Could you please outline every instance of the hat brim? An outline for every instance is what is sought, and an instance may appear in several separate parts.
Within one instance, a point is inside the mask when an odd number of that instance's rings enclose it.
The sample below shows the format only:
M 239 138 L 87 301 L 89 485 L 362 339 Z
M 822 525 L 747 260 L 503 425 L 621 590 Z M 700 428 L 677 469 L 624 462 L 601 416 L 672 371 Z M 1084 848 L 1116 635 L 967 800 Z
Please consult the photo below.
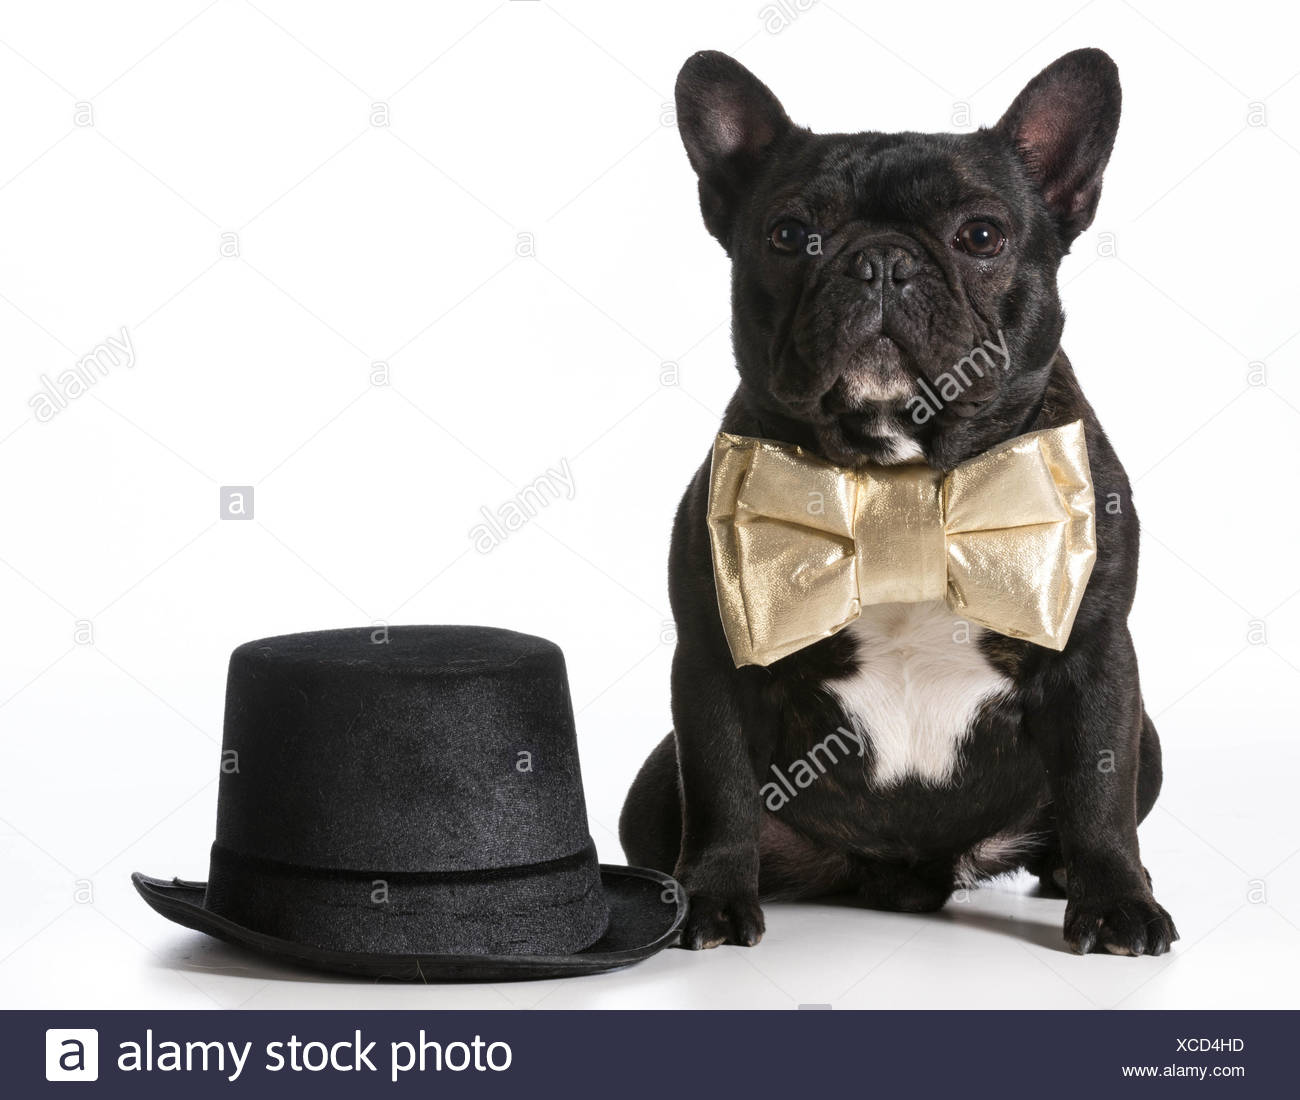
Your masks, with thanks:
M 178 924 L 299 966 L 368 979 L 382 978 L 421 982 L 509 981 L 544 979 L 598 973 L 630 965 L 678 942 L 687 904 L 683 889 L 670 877 L 651 869 L 600 864 L 601 879 L 611 918 L 604 936 L 583 951 L 561 956 L 441 955 L 404 955 L 343 951 L 287 941 L 242 926 L 204 907 L 206 884 L 175 879 L 168 881 L 133 872 L 131 881 L 145 902 L 161 915 Z

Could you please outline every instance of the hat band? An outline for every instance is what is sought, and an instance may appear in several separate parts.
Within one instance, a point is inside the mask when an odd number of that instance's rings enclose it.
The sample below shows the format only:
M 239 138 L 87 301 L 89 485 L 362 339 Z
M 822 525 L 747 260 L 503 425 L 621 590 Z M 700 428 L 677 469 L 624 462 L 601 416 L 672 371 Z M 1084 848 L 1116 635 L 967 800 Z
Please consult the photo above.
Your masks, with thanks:
M 288 941 L 327 949 L 391 954 L 568 955 L 587 948 L 605 933 L 609 919 L 594 844 L 589 843 L 573 854 L 541 863 L 474 871 L 398 872 L 343 870 L 299 865 L 247 855 L 213 843 L 205 907 L 247 928 Z

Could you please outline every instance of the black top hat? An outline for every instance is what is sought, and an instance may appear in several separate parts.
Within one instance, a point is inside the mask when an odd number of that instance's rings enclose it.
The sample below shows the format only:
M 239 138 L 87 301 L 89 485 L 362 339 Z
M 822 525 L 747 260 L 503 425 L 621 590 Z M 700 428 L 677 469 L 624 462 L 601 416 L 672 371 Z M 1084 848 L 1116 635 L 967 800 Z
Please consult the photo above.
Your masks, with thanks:
M 647 869 L 599 865 L 588 829 L 564 659 L 559 647 L 540 638 L 491 627 L 407 627 L 319 631 L 250 642 L 233 651 L 229 668 L 216 832 L 207 884 L 132 876 L 147 904 L 175 922 L 306 965 L 358 975 L 430 980 L 551 977 L 605 970 L 635 962 L 674 942 L 685 911 L 685 894 L 672 878 Z

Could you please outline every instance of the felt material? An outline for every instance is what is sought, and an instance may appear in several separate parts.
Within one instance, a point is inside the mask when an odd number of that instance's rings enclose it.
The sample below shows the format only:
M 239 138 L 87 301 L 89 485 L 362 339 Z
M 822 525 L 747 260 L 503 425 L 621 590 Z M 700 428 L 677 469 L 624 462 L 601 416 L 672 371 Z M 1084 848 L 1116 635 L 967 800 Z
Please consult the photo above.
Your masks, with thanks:
M 671 877 L 650 869 L 601 865 L 601 878 L 611 917 L 605 935 L 584 950 L 566 955 L 522 955 L 388 954 L 317 948 L 261 934 L 222 918 L 204 907 L 205 884 L 178 880 L 162 880 L 136 873 L 131 876 L 138 893 L 155 911 L 179 924 L 294 965 L 358 978 L 434 982 L 538 980 L 597 973 L 628 966 L 678 942 L 686 910 L 686 895 Z
M 609 914 L 600 886 L 597 855 L 590 845 L 572 856 L 522 867 L 471 872 L 441 872 L 331 871 L 245 857 L 213 844 L 205 906 L 237 922 L 279 938 L 334 949 L 348 949 L 362 942 L 371 950 L 392 953 L 521 954 L 563 954 L 581 950 L 604 934 Z
M 507 630 L 464 626 L 326 630 L 259 640 L 236 648 L 229 666 L 216 832 L 207 883 L 196 902 L 194 883 L 166 894 L 162 881 L 135 876 L 142 897 L 169 918 L 230 938 L 387 959 L 442 956 L 450 958 L 568 957 L 608 937 L 612 917 L 586 818 L 570 696 L 562 652 L 552 642 Z M 681 916 L 674 883 L 645 926 L 658 937 Z
M 588 825 L 582 797 L 570 698 L 562 651 L 548 640 L 506 630 L 465 626 L 387 628 L 376 645 L 370 628 L 324 631 L 265 639 L 240 645 L 230 658 L 222 755 L 236 754 L 239 771 L 221 775 L 216 841 L 232 851 L 281 861 L 362 870 L 423 871 L 512 866 L 571 854 L 587 844 Z M 275 806 L 274 829 L 249 809 Z

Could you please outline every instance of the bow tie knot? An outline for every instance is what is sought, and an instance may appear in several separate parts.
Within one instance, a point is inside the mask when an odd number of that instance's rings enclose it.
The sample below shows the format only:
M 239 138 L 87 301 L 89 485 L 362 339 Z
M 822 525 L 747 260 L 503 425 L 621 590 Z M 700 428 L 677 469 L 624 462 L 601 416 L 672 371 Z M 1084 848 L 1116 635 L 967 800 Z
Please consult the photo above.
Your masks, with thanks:
M 869 605 L 945 600 L 956 614 L 995 631 L 1058 650 L 1065 645 L 1095 559 L 1095 503 L 1081 421 L 1015 438 L 963 463 L 947 474 L 917 465 L 856 470 L 835 466 L 792 445 L 720 433 L 713 451 L 708 521 L 721 620 L 736 664 L 768 664 L 843 629 Z

